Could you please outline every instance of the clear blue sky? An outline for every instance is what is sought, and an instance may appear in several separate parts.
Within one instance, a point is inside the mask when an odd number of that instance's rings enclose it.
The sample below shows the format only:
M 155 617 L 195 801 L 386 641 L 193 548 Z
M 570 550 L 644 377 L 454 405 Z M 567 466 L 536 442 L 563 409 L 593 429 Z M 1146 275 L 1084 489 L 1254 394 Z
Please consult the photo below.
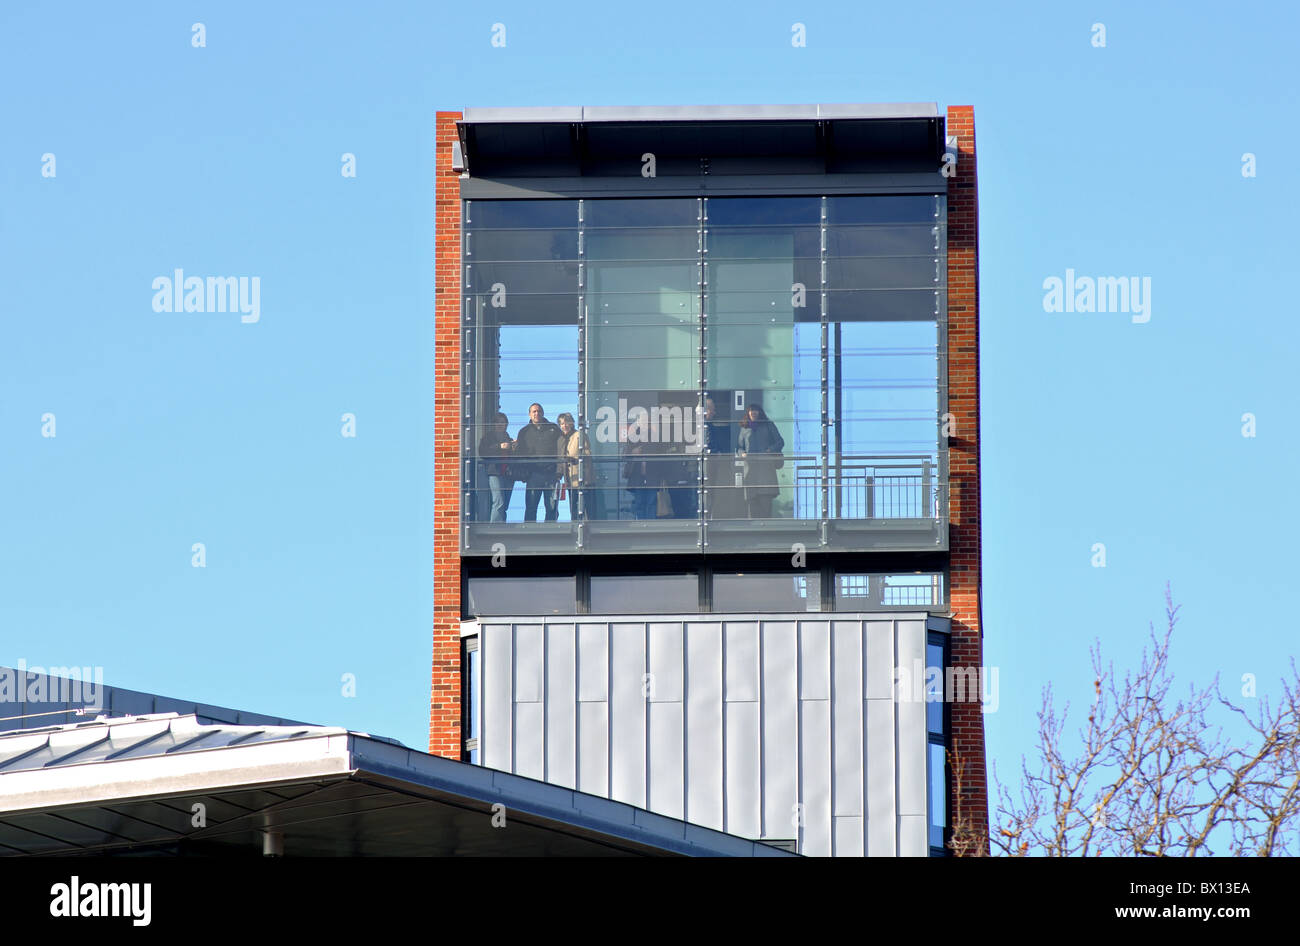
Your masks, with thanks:
M 1077 700 L 1088 697 L 1087 646 L 1096 636 L 1121 665 L 1134 659 L 1169 581 L 1185 609 L 1174 660 L 1183 680 L 1256 673 L 1266 693 L 1298 646 L 1286 603 L 1296 580 L 1295 434 L 1297 134 L 1296 7 L 1281 3 L 1238 10 L 1203 3 L 875 4 L 772 3 L 747 5 L 635 4 L 14 4 L 0 6 L 0 438 L 0 664 L 103 665 L 108 683 L 386 734 L 425 745 L 430 662 L 433 438 L 445 435 L 433 415 L 433 112 L 470 106 L 934 101 L 975 106 L 980 164 L 986 662 L 1000 667 L 1000 710 L 986 718 L 991 752 L 1005 776 L 1032 744 L 1041 685 L 1052 679 Z M 180 266 L 190 273 L 260 276 L 262 318 L 153 312 L 151 280 Z M 1134 325 L 1126 314 L 1044 313 L 1044 279 L 1078 274 L 1151 277 L 1151 321 Z M 356 414 L 357 438 L 340 437 L 342 413 Z M 357 178 L 340 176 L 342 153 L 356 154 Z M 207 568 L 190 567 L 194 542 L 206 544 Z M 1242 153 L 1256 154 L 1257 178 L 1242 178 Z M 807 25 L 807 48 L 790 45 L 793 23 Z M 341 674 L 356 674 L 356 697 L 340 695 Z M 1257 437 L 1241 436 L 1243 412 L 1257 416 Z M 191 24 L 202 21 L 207 47 L 191 47 Z M 56 414 L 56 438 L 40 436 L 44 413 Z M 42 154 L 55 154 L 56 178 L 41 177 Z M 1095 542 L 1106 544 L 1107 567 L 1091 567 Z M 490 45 L 495 22 L 506 24 L 506 48 Z M 1105 23 L 1106 48 L 1091 45 L 1093 23 Z

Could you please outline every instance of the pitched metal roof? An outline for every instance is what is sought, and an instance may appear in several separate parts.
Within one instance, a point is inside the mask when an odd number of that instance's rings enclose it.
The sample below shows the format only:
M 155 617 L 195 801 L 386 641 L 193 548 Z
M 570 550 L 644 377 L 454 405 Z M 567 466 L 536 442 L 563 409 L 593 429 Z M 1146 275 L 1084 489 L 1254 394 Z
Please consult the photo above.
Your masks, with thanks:
M 336 727 L 208 725 L 192 715 L 166 714 L 92 721 L 0 735 L 0 854 L 141 853 L 243 854 L 260 848 L 272 835 L 287 855 L 631 855 L 784 856 L 776 848 L 554 785 L 430 755 L 384 739 Z M 498 830 L 493 815 L 504 817 L 510 830 Z
M 0 732 L 15 730 L 31 731 L 96 716 L 121 717 L 169 713 L 196 715 L 200 722 L 266 726 L 308 725 L 300 721 L 107 685 L 90 677 L 90 667 L 81 678 L 54 675 L 44 668 L 29 668 L 21 664 L 18 668 L 0 666 Z

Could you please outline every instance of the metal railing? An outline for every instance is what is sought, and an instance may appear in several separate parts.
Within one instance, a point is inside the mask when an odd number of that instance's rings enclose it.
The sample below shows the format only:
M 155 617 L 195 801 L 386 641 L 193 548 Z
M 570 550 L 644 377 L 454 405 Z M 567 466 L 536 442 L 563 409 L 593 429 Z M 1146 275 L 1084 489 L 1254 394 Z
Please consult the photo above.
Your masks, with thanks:
M 821 464 L 798 464 L 795 471 L 795 518 L 814 519 L 856 519 L 941 518 L 942 498 L 937 483 L 938 465 L 934 457 L 913 455 L 877 456 L 844 456 L 842 463 L 827 465 L 824 491 Z M 823 512 L 823 497 L 828 508 Z
M 775 455 L 755 456 L 747 468 L 745 458 L 732 454 L 645 453 L 632 456 L 582 457 L 583 477 L 589 485 L 578 490 L 578 518 L 593 521 L 670 517 L 682 519 L 751 519 L 746 500 L 757 484 L 767 484 L 772 493 L 769 517 L 802 520 L 856 520 L 943 519 L 947 511 L 944 455 L 845 455 L 839 463 L 825 463 L 816 455 L 781 456 L 781 470 L 775 468 Z M 482 484 L 464 494 L 467 521 L 487 522 L 491 495 L 484 475 Z M 516 462 L 512 471 L 522 479 L 512 482 L 509 521 L 520 521 L 528 489 L 522 478 L 527 467 Z M 551 461 L 533 461 L 534 467 L 546 469 L 550 484 L 547 500 L 558 506 L 559 521 L 571 521 L 567 500 L 559 497 L 558 473 L 550 480 Z M 666 493 L 672 512 L 661 502 L 660 489 Z M 765 465 L 756 476 L 747 477 L 759 463 Z M 533 497 L 533 505 L 543 507 L 547 504 Z M 649 511 L 651 498 L 657 511 Z M 541 520 L 544 509 L 534 511 Z

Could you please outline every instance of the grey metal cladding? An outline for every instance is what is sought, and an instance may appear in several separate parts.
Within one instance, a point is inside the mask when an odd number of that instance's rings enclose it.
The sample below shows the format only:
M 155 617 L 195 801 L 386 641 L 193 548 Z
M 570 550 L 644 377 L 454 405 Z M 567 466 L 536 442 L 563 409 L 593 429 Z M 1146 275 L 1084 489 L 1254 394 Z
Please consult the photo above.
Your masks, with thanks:
M 842 856 L 927 854 L 925 706 L 893 691 L 896 666 L 912 674 L 924 664 L 927 614 L 905 612 L 769 618 L 761 615 L 586 616 L 545 619 L 544 633 L 534 632 L 539 619 L 497 619 L 477 625 L 483 651 L 484 764 L 537 778 L 538 760 L 545 759 L 545 780 L 585 791 L 692 823 L 753 839 L 798 838 L 801 854 Z M 525 702 L 536 691 L 518 681 L 546 679 L 541 704 Z M 564 680 L 571 667 L 578 679 Z

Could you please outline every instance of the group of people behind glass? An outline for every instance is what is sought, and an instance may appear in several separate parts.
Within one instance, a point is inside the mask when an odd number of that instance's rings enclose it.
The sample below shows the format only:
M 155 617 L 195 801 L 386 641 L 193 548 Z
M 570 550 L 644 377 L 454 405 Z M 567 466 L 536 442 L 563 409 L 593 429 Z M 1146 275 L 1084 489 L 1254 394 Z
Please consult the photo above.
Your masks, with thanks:
M 776 427 L 757 404 L 748 405 L 733 449 L 730 423 L 715 420 L 715 404 L 710 397 L 705 402 L 704 432 L 694 449 L 672 454 L 661 444 L 634 443 L 627 446 L 623 471 L 636 519 L 697 517 L 698 455 L 707 446 L 704 462 L 705 483 L 711 490 L 713 518 L 770 518 L 773 502 L 779 493 L 777 472 L 784 464 L 784 441 Z M 516 481 L 525 483 L 525 521 L 534 522 L 540 507 L 547 522 L 558 521 L 560 499 L 567 497 L 571 520 L 597 519 L 595 477 L 587 436 L 576 429 L 572 413 L 560 413 L 555 424 L 546 418 L 541 404 L 533 403 L 529 410 L 530 421 L 511 439 L 506 415 L 500 412 L 479 442 L 479 457 L 484 464 L 490 498 L 489 522 L 504 522 Z
M 580 459 L 590 455 L 586 437 L 576 430 L 573 414 L 561 413 L 555 423 L 548 420 L 541 405 L 535 402 L 529 409 L 530 421 L 512 439 L 508 432 L 508 417 L 503 413 L 498 413 L 493 424 L 480 440 L 479 455 L 485 465 L 490 499 L 489 522 L 504 522 L 516 482 L 523 482 L 525 489 L 525 521 L 534 521 L 540 506 L 547 522 L 557 521 L 561 496 L 567 496 L 571 519 L 579 519 L 580 496 L 594 480 L 589 463 L 580 465 Z

